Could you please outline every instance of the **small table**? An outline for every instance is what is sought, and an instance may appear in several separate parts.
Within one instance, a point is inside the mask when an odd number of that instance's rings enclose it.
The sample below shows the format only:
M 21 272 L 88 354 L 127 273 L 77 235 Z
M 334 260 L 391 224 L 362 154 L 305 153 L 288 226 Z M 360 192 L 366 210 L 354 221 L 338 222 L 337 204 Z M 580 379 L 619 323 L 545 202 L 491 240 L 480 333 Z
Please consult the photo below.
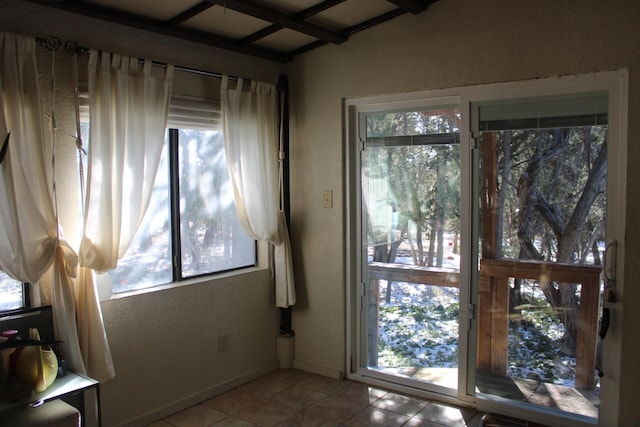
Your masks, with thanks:
M 85 392 L 95 388 L 96 409 L 97 408 L 96 420 L 88 425 L 94 425 L 101 426 L 101 413 L 99 387 L 99 382 L 93 379 L 69 371 L 65 376 L 56 379 L 52 385 L 46 390 L 42 392 L 36 393 L 28 400 L 19 402 L 10 402 L 6 400 L 0 400 L 0 419 L 5 412 L 21 409 L 27 407 L 35 407 L 52 400 L 60 399 L 75 407 L 81 413 L 82 426 L 86 426 L 87 421 L 86 417 L 87 413 L 85 406 Z

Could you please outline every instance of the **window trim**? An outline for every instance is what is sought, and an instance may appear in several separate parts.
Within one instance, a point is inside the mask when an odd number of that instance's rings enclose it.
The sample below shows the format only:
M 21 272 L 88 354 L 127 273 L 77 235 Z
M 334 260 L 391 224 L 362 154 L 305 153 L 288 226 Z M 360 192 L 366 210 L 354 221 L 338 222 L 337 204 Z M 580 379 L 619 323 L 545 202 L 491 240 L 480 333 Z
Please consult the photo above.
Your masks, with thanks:
M 180 200 L 179 165 L 179 155 L 178 151 L 179 137 L 178 139 L 179 129 L 175 128 L 167 128 L 169 142 L 169 155 L 170 211 L 169 215 L 170 219 L 171 247 L 172 282 L 178 282 L 184 280 L 182 276 L 182 265 L 181 261 L 182 257 L 180 227 Z

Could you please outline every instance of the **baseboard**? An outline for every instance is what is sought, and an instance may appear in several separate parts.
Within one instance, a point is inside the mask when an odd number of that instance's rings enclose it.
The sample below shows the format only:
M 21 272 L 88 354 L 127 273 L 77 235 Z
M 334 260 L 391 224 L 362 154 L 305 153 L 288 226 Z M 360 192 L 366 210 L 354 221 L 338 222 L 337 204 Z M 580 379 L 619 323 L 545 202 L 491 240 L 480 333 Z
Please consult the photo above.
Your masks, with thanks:
M 274 361 L 263 367 L 238 376 L 222 383 L 217 384 L 205 390 L 188 396 L 171 404 L 164 406 L 144 415 L 121 424 L 122 427 L 138 427 L 142 425 L 147 425 L 160 420 L 190 407 L 204 401 L 226 392 L 279 369 L 279 365 L 278 361 Z
M 293 368 L 297 369 L 336 379 L 344 379 L 344 372 L 339 370 L 331 369 L 333 368 L 324 367 L 297 360 L 293 360 Z

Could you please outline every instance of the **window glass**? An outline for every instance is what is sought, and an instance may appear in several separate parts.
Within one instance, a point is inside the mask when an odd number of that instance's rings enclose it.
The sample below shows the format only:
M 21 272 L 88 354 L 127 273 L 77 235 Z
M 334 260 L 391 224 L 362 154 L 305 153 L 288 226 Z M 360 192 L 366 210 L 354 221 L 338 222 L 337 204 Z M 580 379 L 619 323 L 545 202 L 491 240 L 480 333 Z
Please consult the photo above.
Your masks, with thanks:
M 256 265 L 256 242 L 245 234 L 238 221 L 226 164 L 222 132 L 208 130 L 170 129 L 167 134 L 149 206 L 142 223 L 125 255 L 118 262 L 118 266 L 107 274 L 111 277 L 113 293 L 121 293 L 169 283 L 193 277 Z M 85 122 L 82 127 L 84 146 L 89 147 L 89 125 Z M 172 197 L 178 198 L 179 214 L 172 214 Z M 178 158 L 176 168 L 170 168 L 170 157 Z M 86 156 L 82 156 L 86 177 Z M 173 265 L 172 259 L 180 260 L 179 265 Z
M 170 196 L 168 154 L 168 144 L 165 142 L 149 206 L 142 222 L 130 246 L 124 256 L 119 260 L 116 268 L 108 273 L 113 281 L 113 293 L 130 291 L 172 282 L 171 247 Z
M 229 180 L 222 133 L 214 131 L 188 130 L 179 130 L 178 135 L 179 154 L 181 266 L 183 277 L 193 276 L 255 265 L 255 241 L 247 236 L 240 226 L 236 212 L 231 184 Z
M 173 129 L 168 131 L 150 203 L 142 223 L 131 245 L 114 270 L 110 271 L 114 293 L 125 292 L 165 284 L 187 278 L 256 265 L 256 242 L 245 234 L 238 220 L 228 174 L 222 134 L 216 131 Z M 172 181 L 178 184 L 179 214 L 171 214 Z M 177 150 L 177 168 L 171 170 L 169 158 L 171 150 Z M 174 247 L 180 247 L 180 254 L 173 254 Z M 172 259 L 180 260 L 180 265 L 172 265 Z M 172 136 L 177 139 L 172 143 Z M 172 224 L 172 216 L 176 223 Z M 172 178 L 172 173 L 178 176 Z
M 11 310 L 21 308 L 23 305 L 23 284 L 20 282 L 13 279 L 4 272 L 0 271 L 0 311 Z

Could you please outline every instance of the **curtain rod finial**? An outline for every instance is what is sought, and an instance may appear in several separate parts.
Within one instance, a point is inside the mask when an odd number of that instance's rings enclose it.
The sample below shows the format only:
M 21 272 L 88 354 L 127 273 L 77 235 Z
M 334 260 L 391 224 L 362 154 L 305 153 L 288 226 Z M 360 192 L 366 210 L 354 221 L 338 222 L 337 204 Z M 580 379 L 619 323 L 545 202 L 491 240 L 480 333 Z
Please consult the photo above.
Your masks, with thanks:
M 49 50 L 52 51 L 56 51 L 60 48 L 61 44 L 61 40 L 59 37 L 53 36 L 49 36 L 45 38 L 37 38 L 36 40 L 38 44 L 45 47 Z
M 82 54 L 88 53 L 88 49 L 80 46 L 74 41 L 65 41 L 65 50 L 70 54 L 78 56 Z

